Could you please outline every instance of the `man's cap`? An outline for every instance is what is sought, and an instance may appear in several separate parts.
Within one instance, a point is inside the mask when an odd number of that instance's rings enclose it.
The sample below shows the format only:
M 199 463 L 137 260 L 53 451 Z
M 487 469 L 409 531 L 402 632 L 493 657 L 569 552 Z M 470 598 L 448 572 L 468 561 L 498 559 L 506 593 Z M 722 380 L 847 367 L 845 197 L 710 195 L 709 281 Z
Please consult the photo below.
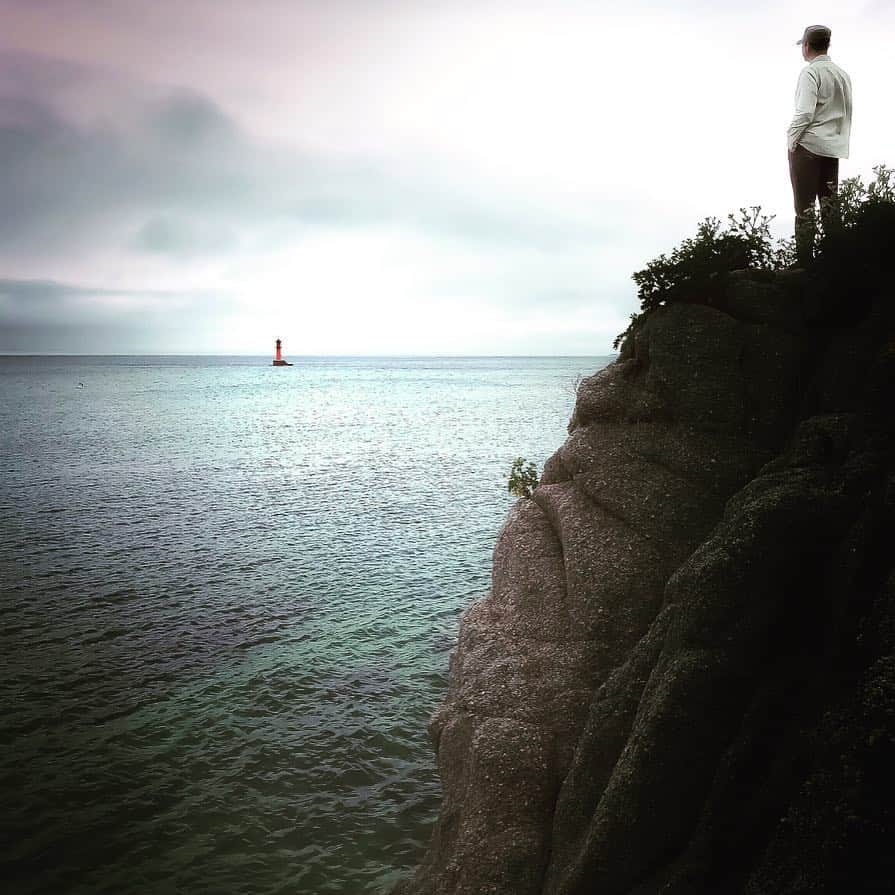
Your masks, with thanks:
M 828 27 L 820 25 L 813 25 L 805 28 L 802 38 L 797 41 L 796 44 L 800 45 L 813 38 L 820 38 L 829 41 L 831 36 L 831 31 Z

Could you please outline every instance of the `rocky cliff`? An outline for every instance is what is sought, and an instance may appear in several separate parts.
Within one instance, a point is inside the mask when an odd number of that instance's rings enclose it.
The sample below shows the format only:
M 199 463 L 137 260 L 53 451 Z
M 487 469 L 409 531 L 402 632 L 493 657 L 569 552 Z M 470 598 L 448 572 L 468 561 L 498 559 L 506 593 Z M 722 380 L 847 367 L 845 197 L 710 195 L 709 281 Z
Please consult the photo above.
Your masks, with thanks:
M 495 547 L 492 591 L 465 613 L 450 668 L 449 693 L 429 725 L 444 789 L 443 805 L 428 853 L 416 876 L 394 890 L 402 895 L 646 895 L 650 893 L 743 893 L 890 892 L 895 884 L 893 802 L 888 770 L 895 765 L 895 419 L 895 291 L 884 278 L 864 279 L 852 289 L 800 272 L 740 272 L 727 277 L 697 303 L 672 303 L 653 312 L 628 337 L 617 362 L 581 383 L 567 441 L 547 463 L 538 490 L 513 508 Z

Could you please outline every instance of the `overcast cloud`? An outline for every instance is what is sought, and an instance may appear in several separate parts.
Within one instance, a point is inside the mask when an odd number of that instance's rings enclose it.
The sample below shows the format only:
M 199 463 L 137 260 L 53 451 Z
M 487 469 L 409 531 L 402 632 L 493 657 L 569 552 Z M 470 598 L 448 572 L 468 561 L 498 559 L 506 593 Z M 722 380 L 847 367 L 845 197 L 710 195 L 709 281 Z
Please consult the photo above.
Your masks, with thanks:
M 756 203 L 778 216 L 783 235 L 791 215 L 783 136 L 801 60 L 795 42 L 805 24 L 824 22 L 833 28 L 832 56 L 852 74 L 857 98 L 852 153 L 842 173 L 869 175 L 872 164 L 895 160 L 895 139 L 881 29 L 894 27 L 889 4 L 793 3 L 783 13 L 770 3 L 736 9 L 702 2 L 608 4 L 596 2 L 290 2 L 275 0 L 222 4 L 201 0 L 147 4 L 133 0 L 0 0 L 0 351 L 265 353 L 279 334 L 292 354 L 483 353 L 604 354 L 636 304 L 631 272 L 694 231 L 699 219 Z

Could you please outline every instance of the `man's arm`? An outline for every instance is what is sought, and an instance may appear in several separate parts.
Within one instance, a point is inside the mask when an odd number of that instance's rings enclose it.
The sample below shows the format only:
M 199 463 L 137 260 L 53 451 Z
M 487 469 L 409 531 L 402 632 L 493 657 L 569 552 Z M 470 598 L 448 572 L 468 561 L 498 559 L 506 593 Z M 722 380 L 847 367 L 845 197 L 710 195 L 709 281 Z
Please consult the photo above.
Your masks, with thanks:
M 797 86 L 795 102 L 795 112 L 787 134 L 789 152 L 794 151 L 802 135 L 813 119 L 817 103 L 818 85 L 813 72 L 807 66 L 800 74 Z

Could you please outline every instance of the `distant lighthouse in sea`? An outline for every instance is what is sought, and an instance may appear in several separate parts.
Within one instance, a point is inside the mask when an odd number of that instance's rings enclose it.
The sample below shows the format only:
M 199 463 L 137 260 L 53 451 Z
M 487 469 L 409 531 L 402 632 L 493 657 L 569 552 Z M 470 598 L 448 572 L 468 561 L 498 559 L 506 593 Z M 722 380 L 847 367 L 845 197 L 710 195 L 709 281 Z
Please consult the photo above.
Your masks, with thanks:
M 273 366 L 291 366 L 293 365 L 282 358 L 282 353 L 281 349 L 282 345 L 281 339 L 277 338 L 276 341 L 276 353 L 275 358 L 272 363 Z

